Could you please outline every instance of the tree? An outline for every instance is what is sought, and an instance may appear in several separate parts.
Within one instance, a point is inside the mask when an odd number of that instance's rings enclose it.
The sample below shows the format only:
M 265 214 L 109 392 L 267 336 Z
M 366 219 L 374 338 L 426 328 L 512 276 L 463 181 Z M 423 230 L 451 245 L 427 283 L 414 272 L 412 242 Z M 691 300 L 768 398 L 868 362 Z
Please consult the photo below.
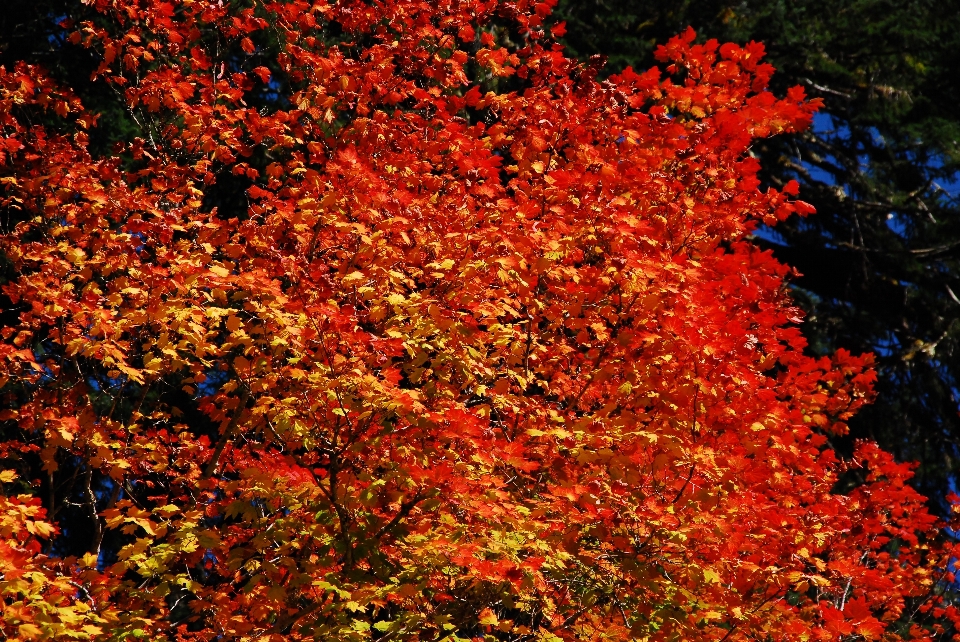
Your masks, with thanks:
M 65 25 L 69 41 L 99 57 L 95 81 L 120 93 L 141 135 L 102 158 L 87 149 L 98 119 L 69 88 L 27 63 L 0 71 L 3 206 L 16 227 L 0 240 L 11 278 L 3 290 L 18 318 L 2 330 L 0 562 L 4 636 L 11 639 L 156 638 L 185 640 L 536 639 L 933 639 L 951 634 L 958 613 L 940 600 L 955 554 L 909 480 L 910 469 L 867 441 L 844 459 L 825 444 L 871 396 L 871 359 L 841 351 L 818 360 L 804 355 L 798 315 L 783 283 L 789 269 L 748 240 L 758 224 L 812 212 L 792 184 L 760 191 L 753 141 L 807 127 L 817 105 L 793 87 L 781 99 L 765 89 L 772 72 L 759 45 L 693 45 L 693 31 L 657 50 L 664 71 L 625 72 L 599 83 L 596 68 L 567 59 L 542 27 L 549 4 L 481 2 L 150 2 L 95 0 L 96 20 Z M 851 474 L 865 482 L 846 494 L 832 492 Z M 257 99 L 281 85 L 290 91 L 268 102 Z
M 819 216 L 803 219 L 795 217 L 777 226 L 777 243 L 765 242 L 782 261 L 795 267 L 803 276 L 792 281 L 795 299 L 806 312 L 804 331 L 814 354 L 828 354 L 839 348 L 877 353 L 878 399 L 850 423 L 853 437 L 874 439 L 901 459 L 920 461 L 916 485 L 934 499 L 955 486 L 960 454 L 960 299 L 960 181 L 960 86 L 956 70 L 960 64 L 960 5 L 955 0 L 894 2 L 879 0 L 829 2 L 804 0 L 785 3 L 765 0 L 660 3 L 635 0 L 560 3 L 559 18 L 567 20 L 567 41 L 578 55 L 608 54 L 611 72 L 630 65 L 643 70 L 654 64 L 654 46 L 692 24 L 701 37 L 764 42 L 779 73 L 772 82 L 776 92 L 798 83 L 825 103 L 814 129 L 760 141 L 752 150 L 762 160 L 764 184 L 781 187 L 794 178 L 801 183 L 801 197 L 816 206 Z M 853 439 L 833 443 L 848 452 Z

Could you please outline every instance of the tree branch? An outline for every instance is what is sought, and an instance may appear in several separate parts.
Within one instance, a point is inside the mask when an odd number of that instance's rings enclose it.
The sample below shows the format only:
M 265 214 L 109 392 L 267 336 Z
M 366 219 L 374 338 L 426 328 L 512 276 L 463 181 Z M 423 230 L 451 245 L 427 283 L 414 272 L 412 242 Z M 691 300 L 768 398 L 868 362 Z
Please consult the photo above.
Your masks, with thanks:
M 389 523 L 385 525 L 374 534 L 374 539 L 379 539 L 384 535 L 391 531 L 399 522 L 407 516 L 410 512 L 424 497 L 419 489 L 410 500 L 402 503 L 398 512 Z
M 203 480 L 211 477 L 215 471 L 217 467 L 219 459 L 227 443 L 233 435 L 238 425 L 240 417 L 245 409 L 247 401 L 249 397 L 249 388 L 245 386 L 241 386 L 241 391 L 238 399 L 238 403 L 234 413 L 218 444 L 210 461 L 207 465 L 202 476 Z

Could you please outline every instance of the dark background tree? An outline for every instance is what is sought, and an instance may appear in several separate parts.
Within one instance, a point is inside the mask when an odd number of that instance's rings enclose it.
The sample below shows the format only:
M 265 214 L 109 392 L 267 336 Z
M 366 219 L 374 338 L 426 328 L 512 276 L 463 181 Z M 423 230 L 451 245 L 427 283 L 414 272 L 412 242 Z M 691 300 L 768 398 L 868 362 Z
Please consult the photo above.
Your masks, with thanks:
M 917 485 L 931 497 L 940 498 L 960 471 L 960 203 L 957 177 L 960 156 L 960 0 L 846 0 L 746 1 L 561 0 L 556 19 L 567 21 L 567 51 L 584 58 L 597 53 L 608 57 L 607 74 L 629 65 L 642 70 L 654 65 L 654 48 L 692 24 L 702 40 L 763 41 L 778 72 L 773 79 L 776 93 L 798 83 L 826 103 L 811 132 L 764 141 L 752 151 L 762 158 L 765 180 L 776 187 L 795 177 L 802 183 L 801 197 L 817 206 L 818 215 L 805 220 L 791 220 L 757 237 L 803 275 L 795 280 L 795 296 L 808 313 L 804 328 L 814 352 L 826 354 L 840 347 L 878 353 L 880 376 L 878 401 L 851 422 L 851 436 L 874 438 L 901 458 L 919 460 Z M 131 139 L 142 132 L 120 98 L 100 83 L 85 82 L 97 64 L 92 51 L 66 43 L 62 20 L 97 20 L 96 13 L 78 0 L 38 0 L 8 3 L 0 15 L 0 65 L 22 60 L 43 65 L 102 116 L 93 133 L 92 150 L 105 152 L 115 141 Z M 234 190 L 225 183 L 205 197 L 224 206 Z M 283 87 L 270 87 L 263 100 L 282 100 Z
M 140 133 L 126 108 L 121 96 L 101 83 L 90 82 L 90 76 L 99 63 L 95 52 L 67 43 L 64 25 L 89 20 L 99 22 L 100 18 L 95 10 L 77 0 L 29 0 L 29 1 L 5 3 L 0 14 L 0 63 L 10 69 L 19 61 L 42 66 L 46 69 L 65 87 L 69 87 L 78 93 L 84 104 L 94 112 L 101 114 L 96 127 L 91 130 L 91 151 L 96 154 L 106 153 L 114 142 L 129 140 Z
M 960 469 L 960 186 L 960 2 L 924 0 L 720 0 L 672 2 L 645 0 L 561 0 L 557 13 L 567 24 L 567 46 L 581 58 L 600 53 L 608 57 L 607 74 L 627 67 L 650 68 L 656 46 L 691 25 L 701 40 L 762 41 L 775 68 L 773 91 L 780 92 L 797 83 L 826 102 L 811 131 L 766 141 L 752 150 L 762 159 L 766 182 L 777 187 L 794 177 L 802 183 L 801 197 L 815 205 L 819 214 L 804 220 L 792 219 L 757 238 L 803 275 L 795 280 L 795 296 L 808 314 L 803 328 L 814 352 L 827 354 L 840 347 L 878 354 L 879 379 L 877 403 L 861 412 L 851 423 L 851 438 L 873 438 L 902 459 L 920 462 L 916 483 L 935 502 L 953 485 Z

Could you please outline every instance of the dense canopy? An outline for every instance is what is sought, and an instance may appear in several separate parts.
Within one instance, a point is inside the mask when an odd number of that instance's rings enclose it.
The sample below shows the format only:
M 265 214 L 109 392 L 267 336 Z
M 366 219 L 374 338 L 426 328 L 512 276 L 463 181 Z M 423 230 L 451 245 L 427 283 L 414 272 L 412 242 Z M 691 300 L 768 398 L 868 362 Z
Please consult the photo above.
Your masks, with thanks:
M 1 332 L 0 559 L 3 634 L 10 639 L 349 640 L 745 640 L 932 639 L 950 637 L 958 613 L 938 597 L 951 580 L 952 549 L 909 481 L 911 470 L 871 443 L 859 442 L 850 458 L 838 456 L 826 443 L 872 395 L 871 356 L 808 357 L 785 279 L 790 269 L 749 241 L 757 225 L 813 213 L 792 184 L 762 190 L 751 146 L 764 138 L 809 127 L 816 105 L 797 87 L 775 96 L 761 44 L 696 44 L 690 30 L 656 51 L 661 68 L 597 79 L 598 67 L 567 58 L 544 23 L 550 3 L 479 1 L 366 3 L 359 0 L 234 2 L 94 0 L 89 20 L 63 23 L 67 40 L 99 59 L 93 83 L 120 98 L 137 136 L 127 144 L 91 150 L 99 115 L 41 68 L 22 63 L 0 69 L 1 204 L 13 226 L 0 240 L 10 277 L 3 289 L 15 316 Z M 846 494 L 837 492 L 851 476 L 863 482 Z

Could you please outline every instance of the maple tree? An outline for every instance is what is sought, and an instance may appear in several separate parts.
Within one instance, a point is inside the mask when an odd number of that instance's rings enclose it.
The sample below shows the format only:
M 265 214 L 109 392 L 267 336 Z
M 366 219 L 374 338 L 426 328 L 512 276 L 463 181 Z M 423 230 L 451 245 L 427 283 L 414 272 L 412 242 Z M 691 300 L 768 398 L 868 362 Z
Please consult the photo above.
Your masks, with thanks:
M 956 72 L 960 47 L 960 2 L 858 0 L 704 0 L 664 3 L 657 0 L 561 0 L 552 19 L 567 20 L 566 51 L 584 58 L 596 53 L 610 57 L 602 73 L 613 73 L 628 65 L 644 69 L 654 64 L 655 46 L 692 24 L 701 42 L 709 38 L 733 42 L 761 41 L 777 71 L 769 87 L 777 94 L 798 83 L 824 102 L 811 128 L 758 141 L 751 149 L 761 162 L 761 182 L 780 188 L 793 178 L 800 183 L 800 197 L 817 208 L 816 217 L 792 217 L 758 237 L 777 258 L 802 274 L 790 282 L 793 298 L 806 313 L 802 328 L 810 352 L 822 356 L 842 347 L 854 353 L 876 351 L 876 400 L 851 419 L 849 436 L 830 439 L 833 446 L 848 455 L 857 437 L 874 440 L 900 460 L 918 460 L 911 484 L 928 497 L 932 510 L 946 514 L 950 507 L 940 499 L 955 486 L 960 464 L 960 324 L 956 323 L 960 272 L 960 76 Z
M 389 639 L 898 640 L 949 637 L 959 616 L 939 595 L 950 581 L 953 550 L 907 480 L 911 469 L 868 442 L 842 460 L 825 443 L 871 395 L 870 356 L 809 359 L 784 282 L 788 269 L 746 240 L 753 228 L 813 209 L 796 198 L 796 186 L 760 191 L 752 140 L 807 127 L 816 106 L 796 87 L 780 100 L 765 89 L 772 71 L 760 45 L 696 44 L 691 30 L 659 49 L 660 69 L 596 80 L 597 68 L 567 59 L 543 24 L 551 3 L 259 0 L 248 2 L 89 0 L 99 17 L 68 25 L 71 41 L 102 57 L 95 79 L 122 96 L 141 136 L 103 156 L 88 151 L 97 119 L 70 90 L 27 63 L 0 70 L 3 205 L 12 229 L 0 239 L 10 278 L 3 290 L 17 316 L 2 332 L 0 555 L 3 635 L 12 639 L 348 640 Z M 864 482 L 845 494 L 836 492 L 852 476 Z

